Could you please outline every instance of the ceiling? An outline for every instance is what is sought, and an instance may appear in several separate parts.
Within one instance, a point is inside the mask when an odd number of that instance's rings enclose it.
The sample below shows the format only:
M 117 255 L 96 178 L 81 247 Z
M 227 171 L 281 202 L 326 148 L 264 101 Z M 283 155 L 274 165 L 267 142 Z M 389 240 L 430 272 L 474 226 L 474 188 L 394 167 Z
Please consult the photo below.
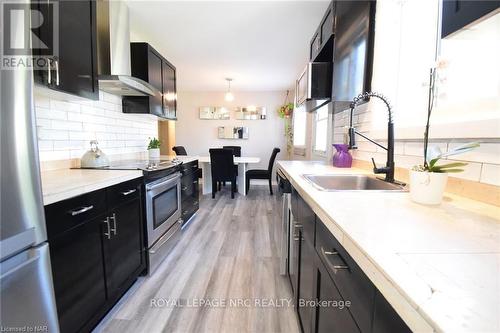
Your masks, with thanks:
M 200 1 L 147 1 L 129 0 L 131 40 L 148 42 L 177 67 L 177 91 L 222 91 L 227 89 L 226 77 L 233 78 L 232 87 L 234 91 L 270 91 L 285 90 L 293 86 L 294 81 L 308 60 L 308 44 L 330 1 Z

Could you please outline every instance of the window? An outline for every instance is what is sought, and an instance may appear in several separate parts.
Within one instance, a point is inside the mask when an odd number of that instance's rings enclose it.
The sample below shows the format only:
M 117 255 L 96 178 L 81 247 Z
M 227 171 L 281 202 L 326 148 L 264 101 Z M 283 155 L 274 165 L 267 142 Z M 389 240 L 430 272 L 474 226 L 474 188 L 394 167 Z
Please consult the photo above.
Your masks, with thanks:
M 313 150 L 317 153 L 322 154 L 326 154 L 327 149 L 328 137 L 328 104 L 327 104 L 317 110 L 314 116 L 314 143 Z
M 500 37 L 500 13 L 497 14 L 477 23 L 469 28 L 461 30 L 455 34 L 441 40 L 439 57 L 442 68 L 438 69 L 437 94 L 434 116 L 434 123 L 440 122 L 447 123 L 450 119 L 468 121 L 478 119 L 498 119 L 499 108 L 500 66 L 499 60 L 500 54 L 500 45 L 498 41 Z
M 306 143 L 307 114 L 304 107 L 300 106 L 294 110 L 293 117 L 293 143 L 294 147 L 305 147 Z

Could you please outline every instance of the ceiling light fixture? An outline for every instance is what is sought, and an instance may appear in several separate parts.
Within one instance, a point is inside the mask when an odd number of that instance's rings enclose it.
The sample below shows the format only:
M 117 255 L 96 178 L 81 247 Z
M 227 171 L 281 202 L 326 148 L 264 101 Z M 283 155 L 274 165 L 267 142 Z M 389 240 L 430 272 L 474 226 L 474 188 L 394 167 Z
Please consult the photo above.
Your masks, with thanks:
M 225 100 L 229 102 L 233 101 L 234 100 L 234 96 L 231 92 L 231 81 L 234 79 L 230 78 L 227 78 L 225 79 L 228 83 L 228 90 L 225 94 Z

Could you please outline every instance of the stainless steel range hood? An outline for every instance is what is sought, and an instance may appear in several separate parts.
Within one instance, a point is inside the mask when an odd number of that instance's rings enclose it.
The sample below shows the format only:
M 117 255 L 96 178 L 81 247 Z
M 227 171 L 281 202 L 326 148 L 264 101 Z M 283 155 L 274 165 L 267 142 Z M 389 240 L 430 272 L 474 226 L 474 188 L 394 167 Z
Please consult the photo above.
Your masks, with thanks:
M 97 0 L 97 42 L 98 64 L 98 73 L 99 89 L 114 95 L 127 96 L 154 96 L 161 93 L 153 86 L 141 79 L 131 76 L 130 47 L 129 24 L 129 18 L 128 7 L 121 1 Z

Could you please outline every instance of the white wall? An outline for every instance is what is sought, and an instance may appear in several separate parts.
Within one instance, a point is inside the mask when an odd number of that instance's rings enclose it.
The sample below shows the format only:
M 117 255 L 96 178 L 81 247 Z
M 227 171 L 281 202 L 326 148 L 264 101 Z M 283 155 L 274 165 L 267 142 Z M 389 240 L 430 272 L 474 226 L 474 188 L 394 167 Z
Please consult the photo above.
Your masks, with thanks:
M 224 100 L 224 92 L 178 92 L 178 120 L 176 124 L 176 145 L 181 145 L 185 147 L 189 155 L 202 155 L 207 156 L 209 148 L 217 148 L 226 145 L 238 145 L 242 147 L 242 155 L 260 157 L 261 161 L 260 165 L 252 165 L 251 168 L 259 168 L 266 169 L 273 147 L 281 148 L 276 160 L 286 159 L 286 143 L 284 133 L 284 120 L 278 117 L 277 112 L 278 108 L 284 101 L 287 92 L 234 92 L 235 100 L 229 103 Z M 238 106 L 246 106 L 248 105 L 263 106 L 267 108 L 267 118 L 263 120 L 236 120 L 232 110 L 230 120 L 200 120 L 198 108 L 202 106 L 224 106 L 231 110 Z M 217 139 L 217 130 L 218 126 L 245 126 L 249 128 L 249 140 Z
M 149 137 L 158 137 L 157 116 L 137 114 L 126 114 L 122 113 L 121 97 L 105 93 L 100 91 L 100 99 L 96 101 L 76 97 L 37 86 L 35 90 L 35 108 L 37 127 L 38 143 L 41 161 L 79 159 L 89 148 L 89 141 L 95 139 L 99 140 L 99 146 L 103 152 L 109 155 L 145 152 Z
M 422 1 L 410 0 L 398 2 L 382 1 L 377 2 L 376 32 L 375 39 L 374 71 L 371 90 L 382 93 L 388 97 L 393 107 L 395 127 L 395 162 L 397 167 L 408 168 L 423 163 L 423 135 L 427 112 L 429 69 L 434 65 L 436 54 L 438 4 L 437 0 Z M 453 174 L 453 177 L 500 186 L 500 130 L 498 126 L 499 112 L 497 103 L 496 119 L 479 122 L 492 109 L 482 107 L 470 108 L 467 115 L 461 114 L 457 107 L 447 114 L 440 114 L 441 99 L 434 108 L 431 120 L 430 145 L 437 146 L 444 152 L 466 142 L 477 141 L 481 144 L 479 148 L 466 154 L 453 156 L 452 161 L 463 161 L 468 163 L 464 172 Z M 357 130 L 385 145 L 386 136 L 387 110 L 378 98 L 371 101 L 355 110 L 353 121 Z M 358 150 L 352 152 L 355 159 L 369 161 L 373 157 L 381 166 L 386 162 L 386 152 L 360 137 L 358 137 Z M 334 142 L 342 142 L 345 129 L 348 124 L 348 110 L 334 115 Z M 473 60 L 472 65 L 477 61 L 484 61 L 483 67 L 488 67 L 489 58 L 484 56 L 479 60 Z M 462 40 L 462 43 L 471 42 L 470 47 L 476 47 L 477 43 L 472 38 Z M 452 69 L 467 72 L 470 68 L 463 66 Z M 444 82 L 438 82 L 438 92 L 442 94 Z M 473 83 L 480 86 L 485 82 L 479 80 Z M 493 71 L 490 75 L 497 79 L 498 75 Z M 463 80 L 465 86 L 471 85 L 467 80 Z M 428 24 L 421 24 L 423 17 Z M 490 52 L 495 52 L 499 48 L 492 48 Z M 454 102 L 459 102 L 455 96 Z M 467 117 L 467 121 L 460 121 Z

